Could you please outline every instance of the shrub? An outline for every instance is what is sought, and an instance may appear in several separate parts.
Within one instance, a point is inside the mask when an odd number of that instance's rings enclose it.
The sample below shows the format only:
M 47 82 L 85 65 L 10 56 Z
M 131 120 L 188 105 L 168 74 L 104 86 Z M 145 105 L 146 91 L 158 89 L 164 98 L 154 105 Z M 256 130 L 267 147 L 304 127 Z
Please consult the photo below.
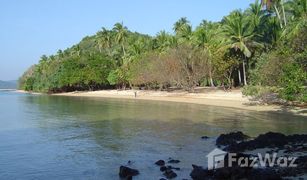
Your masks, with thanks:
M 304 98 L 306 103 L 306 89 L 304 88 L 304 84 L 307 78 L 307 73 L 297 64 L 293 63 L 289 63 L 284 66 L 282 76 L 280 80 L 281 86 L 282 88 L 280 94 L 284 99 L 292 101 L 297 100 L 304 100 Z

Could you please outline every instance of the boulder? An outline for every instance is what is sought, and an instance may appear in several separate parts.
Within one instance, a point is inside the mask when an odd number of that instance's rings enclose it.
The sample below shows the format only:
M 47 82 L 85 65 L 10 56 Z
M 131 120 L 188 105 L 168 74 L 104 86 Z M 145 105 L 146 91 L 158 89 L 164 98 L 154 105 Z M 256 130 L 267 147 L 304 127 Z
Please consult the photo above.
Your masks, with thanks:
M 135 176 L 139 174 L 139 171 L 135 169 L 130 168 L 125 166 L 120 166 L 119 173 L 120 178 L 131 178 L 132 180 L 132 176 Z

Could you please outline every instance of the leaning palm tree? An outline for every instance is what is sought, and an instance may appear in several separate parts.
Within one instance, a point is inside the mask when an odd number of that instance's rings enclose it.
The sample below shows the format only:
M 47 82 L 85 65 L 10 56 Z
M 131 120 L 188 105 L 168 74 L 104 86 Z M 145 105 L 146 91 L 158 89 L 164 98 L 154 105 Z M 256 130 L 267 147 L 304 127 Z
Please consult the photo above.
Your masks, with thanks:
M 241 11 L 233 11 L 229 16 L 225 17 L 223 27 L 226 37 L 228 37 L 228 47 L 229 47 L 240 53 L 242 53 L 244 57 L 242 61 L 244 81 L 244 85 L 247 85 L 246 70 L 246 59 L 250 57 L 251 57 L 252 54 L 250 48 L 252 46 L 256 46 L 261 45 L 255 41 L 254 38 L 255 35 L 251 25 L 250 26 L 250 22 L 245 19 Z
M 113 30 L 116 32 L 115 39 L 117 43 L 119 43 L 122 47 L 122 51 L 123 49 L 124 56 L 126 56 L 125 45 L 124 45 L 126 41 L 128 35 L 128 31 L 127 27 L 124 26 L 123 23 L 116 23 L 114 26 Z

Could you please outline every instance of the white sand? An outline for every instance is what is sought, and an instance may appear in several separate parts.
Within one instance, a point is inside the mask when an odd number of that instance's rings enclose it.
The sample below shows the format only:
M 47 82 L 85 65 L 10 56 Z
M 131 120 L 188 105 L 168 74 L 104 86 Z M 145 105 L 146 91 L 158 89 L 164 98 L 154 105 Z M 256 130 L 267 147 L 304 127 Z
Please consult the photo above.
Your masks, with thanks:
M 100 90 L 102 91 L 80 92 L 74 92 L 54 94 L 52 95 L 59 96 L 66 96 L 89 97 L 94 97 L 115 98 L 134 99 L 147 100 L 166 101 L 175 102 L 190 103 L 208 105 L 226 107 L 237 108 L 256 111 L 280 111 L 282 110 L 291 113 L 307 116 L 307 109 L 297 107 L 285 108 L 280 106 L 274 105 L 253 105 L 254 103 L 250 101 L 248 97 L 243 97 L 241 90 L 233 90 L 229 92 L 226 92 L 222 90 L 217 90 L 211 91 L 204 93 L 191 93 L 179 91 L 173 92 L 158 91 L 138 90 Z M 137 92 L 137 97 L 135 97 L 135 92 Z

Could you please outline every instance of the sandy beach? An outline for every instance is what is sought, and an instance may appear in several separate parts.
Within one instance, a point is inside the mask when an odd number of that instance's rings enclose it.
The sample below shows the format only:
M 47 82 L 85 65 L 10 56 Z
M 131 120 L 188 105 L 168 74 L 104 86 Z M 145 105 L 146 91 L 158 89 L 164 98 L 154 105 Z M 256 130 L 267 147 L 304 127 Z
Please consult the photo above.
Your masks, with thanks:
M 275 105 L 256 105 L 257 102 L 251 101 L 249 97 L 243 96 L 242 91 L 238 89 L 227 92 L 220 90 L 209 91 L 204 93 L 190 93 L 182 91 L 169 92 L 163 91 L 134 90 L 107 90 L 84 92 L 73 92 L 53 94 L 55 96 L 65 96 L 88 97 L 94 97 L 113 98 L 136 99 L 143 100 L 166 101 L 171 102 L 192 103 L 197 104 L 217 106 L 257 111 L 280 111 L 292 113 L 307 116 L 307 108 L 291 107 L 286 107 Z M 136 92 L 136 97 L 134 96 Z

